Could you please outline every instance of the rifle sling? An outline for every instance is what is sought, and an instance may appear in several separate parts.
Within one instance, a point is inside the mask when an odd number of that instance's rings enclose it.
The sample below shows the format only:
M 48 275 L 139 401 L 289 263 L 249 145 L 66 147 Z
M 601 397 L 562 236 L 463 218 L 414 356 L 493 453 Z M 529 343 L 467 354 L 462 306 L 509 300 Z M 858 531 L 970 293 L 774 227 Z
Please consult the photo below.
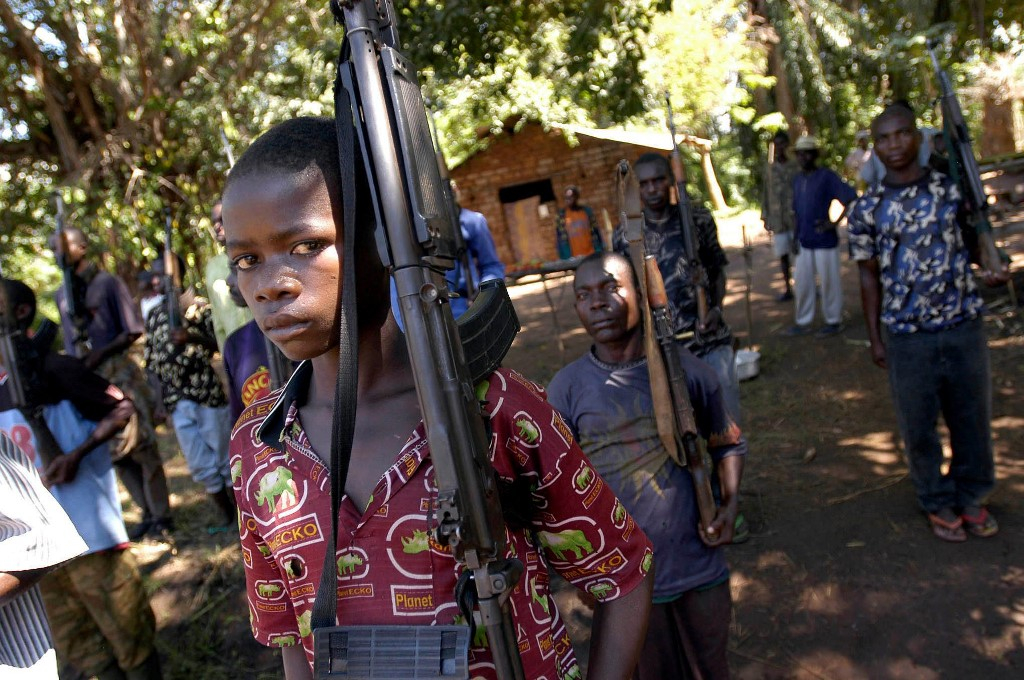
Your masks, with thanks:
M 311 629 L 336 626 L 337 621 L 337 565 L 335 561 L 340 503 L 344 493 L 353 442 L 357 401 L 358 363 L 355 264 L 355 174 L 357 165 L 353 111 L 349 93 L 343 85 L 341 76 L 345 50 L 344 46 L 339 57 L 337 75 L 335 82 L 335 120 L 339 146 L 343 210 L 343 266 L 339 345 L 339 366 L 334 403 L 330 467 L 331 479 L 331 532 L 327 544 L 322 574 L 311 616 Z
M 646 254 L 643 233 L 644 218 L 638 184 L 631 168 L 624 160 L 620 165 L 618 175 L 618 194 L 621 213 L 620 217 L 639 289 L 645 351 L 654 410 L 659 437 L 670 456 L 678 465 L 685 466 L 685 459 L 677 444 L 674 408 L 667 373 L 655 333 L 647 292 L 644 259 Z

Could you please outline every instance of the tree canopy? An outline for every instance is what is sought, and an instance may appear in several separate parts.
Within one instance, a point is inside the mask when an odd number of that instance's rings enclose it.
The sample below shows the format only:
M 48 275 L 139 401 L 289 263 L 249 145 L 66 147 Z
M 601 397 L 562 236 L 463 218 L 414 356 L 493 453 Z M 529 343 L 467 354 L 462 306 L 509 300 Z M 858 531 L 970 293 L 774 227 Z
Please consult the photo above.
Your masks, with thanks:
M 755 186 L 763 140 L 778 127 L 817 132 L 837 155 L 887 98 L 906 97 L 930 120 L 934 81 L 923 47 L 925 38 L 949 35 L 940 54 L 970 95 L 969 113 L 990 127 L 982 142 L 1004 149 L 1015 141 L 1005 115 L 1021 104 L 1024 3 L 936 0 L 572 0 L 561 3 L 412 0 L 395 5 L 406 54 L 417 65 L 448 156 L 457 161 L 481 146 L 487 134 L 524 120 L 590 125 L 665 125 L 663 91 L 670 91 L 680 128 L 714 140 L 723 184 L 735 197 Z M 160 248 L 163 209 L 169 206 L 177 226 L 174 247 L 187 254 L 196 271 L 213 247 L 207 214 L 222 187 L 230 159 L 268 126 L 291 115 L 332 113 L 333 63 L 343 31 L 332 19 L 327 1 L 232 0 L 92 2 L 88 0 L 0 0 L 0 261 L 7 270 L 42 279 L 45 273 L 27 263 L 40 255 L 53 222 L 52 192 L 62 192 L 72 221 L 94 237 L 96 252 L 110 256 L 107 265 L 127 278 L 152 260 Z

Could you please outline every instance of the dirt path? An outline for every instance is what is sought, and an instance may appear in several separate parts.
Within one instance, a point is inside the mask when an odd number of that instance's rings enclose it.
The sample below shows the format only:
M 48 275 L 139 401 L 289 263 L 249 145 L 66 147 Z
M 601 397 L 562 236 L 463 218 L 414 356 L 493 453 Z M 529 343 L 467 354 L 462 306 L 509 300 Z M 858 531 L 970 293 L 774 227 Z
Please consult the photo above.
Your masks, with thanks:
M 745 430 L 750 442 L 742 506 L 754 533 L 749 543 L 728 547 L 735 605 L 731 665 L 739 679 L 1024 678 L 1024 507 L 1024 406 L 1018 392 L 1024 381 L 1024 344 L 1020 319 L 999 315 L 989 318 L 994 384 L 994 427 L 999 484 L 991 505 L 1002 526 L 996 538 L 953 545 L 934 540 L 918 507 L 902 459 L 886 374 L 869 361 L 854 264 L 843 262 L 847 331 L 835 338 L 787 337 L 779 333 L 793 324 L 793 304 L 774 301 L 783 286 L 765 233 L 759 232 L 753 245 L 752 337 L 761 354 L 761 377 L 741 385 Z M 539 283 L 513 290 L 524 319 L 524 330 L 507 363 L 544 382 L 559 365 L 549 309 Z M 739 220 L 719 225 L 731 260 L 726 316 L 744 343 L 748 334 L 743 293 L 745 282 Z M 547 284 L 560 313 L 568 358 L 576 358 L 589 344 L 574 319 L 569 278 Z M 588 614 L 575 597 L 563 597 L 560 603 L 570 624 L 584 630 Z M 1018 232 L 1006 244 L 1020 258 L 1024 237 Z M 1007 302 L 987 293 L 1005 311 Z
M 1024 678 L 1024 441 L 1024 342 L 1020 318 L 990 317 L 988 324 L 994 376 L 994 425 L 999 484 L 991 505 L 1002 526 L 998 537 L 951 546 L 932 538 L 916 505 L 900 453 L 885 373 L 869 363 L 853 264 L 844 261 L 846 332 L 832 339 L 787 338 L 778 333 L 792 323 L 792 305 L 774 302 L 782 287 L 766 236 L 759 232 L 753 249 L 752 336 L 762 355 L 760 378 L 742 384 L 744 427 L 750 442 L 742 505 L 754 532 L 749 543 L 728 548 L 735 605 L 731 665 L 738 679 Z M 241 566 L 232 536 L 206 534 L 203 528 L 212 514 L 176 456 L 168 466 L 179 525 L 177 556 L 158 545 L 140 549 L 158 618 L 167 679 L 279 678 L 277 655 L 255 644 L 249 635 Z M 511 288 L 524 327 L 506 363 L 544 384 L 564 362 L 580 355 L 590 345 L 572 310 L 571 278 L 548 281 L 548 296 L 539 282 Z M 726 315 L 738 336 L 748 337 L 744 308 L 744 269 L 738 219 L 721 223 L 721 237 L 732 259 Z M 559 607 L 585 647 L 586 608 L 572 596 L 560 598 Z M 1008 249 L 1024 260 L 1024 232 L 1011 235 Z M 558 334 L 549 304 L 556 306 Z M 558 337 L 566 349 L 560 357 Z

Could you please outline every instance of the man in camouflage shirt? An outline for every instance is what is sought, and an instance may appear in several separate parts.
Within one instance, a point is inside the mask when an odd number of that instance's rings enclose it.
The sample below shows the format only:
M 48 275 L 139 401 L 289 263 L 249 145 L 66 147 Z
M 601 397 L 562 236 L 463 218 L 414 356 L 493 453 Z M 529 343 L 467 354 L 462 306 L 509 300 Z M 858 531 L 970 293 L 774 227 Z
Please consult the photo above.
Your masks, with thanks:
M 188 290 L 178 299 L 182 327 L 171 329 L 169 321 L 168 305 L 163 302 L 153 309 L 146 318 L 145 360 L 147 369 L 155 375 L 162 386 L 164 402 L 193 479 L 203 485 L 222 515 L 222 523 L 210 528 L 211 531 L 232 528 L 236 521 L 228 464 L 228 449 L 231 423 L 225 395 L 220 381 L 211 364 L 213 355 L 217 350 L 211 310 L 206 300 Z M 163 259 L 156 263 L 155 272 L 163 276 Z M 163 291 L 164 300 L 173 292 Z
M 981 315 L 983 305 L 970 267 L 970 258 L 963 234 L 965 211 L 959 188 L 949 177 L 919 165 L 918 156 L 921 137 L 910 109 L 893 104 L 875 119 L 872 128 L 876 153 L 888 171 L 881 183 L 874 185 L 857 204 L 848 222 L 851 257 L 859 263 L 863 307 L 874 364 L 888 369 L 892 395 L 918 501 L 927 514 L 934 534 L 943 541 L 966 541 L 968 532 L 981 537 L 995 535 L 999 525 L 983 505 L 995 482 L 991 429 L 991 388 L 988 350 Z M 936 426 L 940 411 L 949 430 L 953 457 L 947 473 L 942 474 L 943 452 Z
M 670 198 L 674 179 L 667 158 L 655 153 L 647 153 L 638 158 L 634 168 L 640 187 L 645 219 L 643 231 L 646 253 L 655 257 L 663 277 L 676 336 L 696 355 L 714 368 L 722 387 L 728 409 L 736 422 L 740 422 L 739 388 L 735 370 L 732 334 L 722 315 L 721 305 L 725 295 L 725 267 L 729 262 L 718 240 L 717 226 L 711 213 L 702 205 L 694 203 L 692 209 L 698 240 L 698 256 L 707 273 L 709 283 L 708 298 L 708 316 L 703 325 L 699 324 L 697 293 L 691 277 L 679 213 Z M 613 237 L 614 251 L 628 256 L 628 246 L 621 226 L 615 230 Z
M 794 299 L 791 280 L 791 255 L 797 254 L 798 246 L 795 236 L 796 217 L 793 207 L 793 181 L 798 170 L 796 162 L 786 157 L 790 141 L 789 135 L 782 130 L 773 135 L 772 154 L 763 182 L 763 192 L 761 218 L 767 231 L 773 234 L 773 248 L 775 254 L 779 259 L 785 287 L 784 293 L 779 296 L 778 301 L 783 302 Z

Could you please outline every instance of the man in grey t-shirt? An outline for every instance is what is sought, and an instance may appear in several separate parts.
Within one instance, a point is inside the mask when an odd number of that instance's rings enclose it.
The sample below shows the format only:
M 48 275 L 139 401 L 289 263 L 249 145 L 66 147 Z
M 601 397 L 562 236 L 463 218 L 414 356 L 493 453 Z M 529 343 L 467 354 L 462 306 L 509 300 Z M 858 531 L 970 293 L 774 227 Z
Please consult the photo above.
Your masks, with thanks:
M 700 528 L 690 472 L 673 462 L 658 436 L 647 369 L 637 294 L 630 262 L 614 252 L 592 255 L 579 264 L 574 284 L 577 314 L 595 343 L 590 352 L 561 370 L 549 385 L 549 402 L 562 414 L 592 464 L 655 545 L 654 605 L 637 675 L 638 680 L 674 677 L 701 677 L 712 680 L 729 677 L 726 650 L 731 609 L 728 569 L 720 546 L 731 542 L 746 443 L 726 406 L 716 373 L 679 343 L 679 350 L 698 427 L 722 478 L 722 506 L 710 527 Z

